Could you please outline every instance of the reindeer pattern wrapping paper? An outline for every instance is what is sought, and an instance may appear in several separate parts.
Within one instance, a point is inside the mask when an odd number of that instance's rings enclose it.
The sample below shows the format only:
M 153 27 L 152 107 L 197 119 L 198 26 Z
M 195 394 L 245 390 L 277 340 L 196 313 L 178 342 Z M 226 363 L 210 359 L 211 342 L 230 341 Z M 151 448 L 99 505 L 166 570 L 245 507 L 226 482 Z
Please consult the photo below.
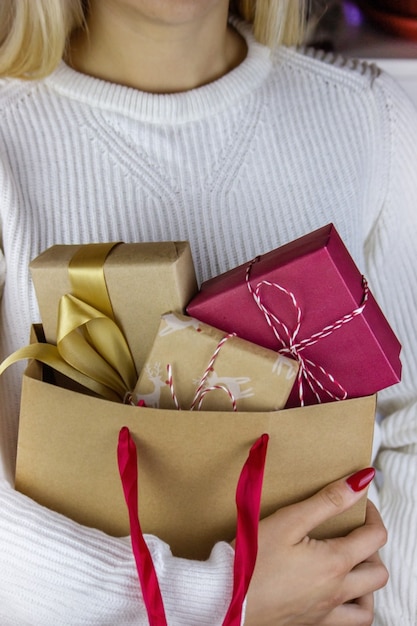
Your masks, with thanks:
M 160 327 L 132 396 L 132 403 L 155 408 L 197 410 L 201 408 L 205 410 L 272 411 L 282 408 L 286 402 L 297 375 L 298 364 L 293 360 L 247 341 L 228 334 L 193 318 L 175 313 L 167 313 L 161 317 Z

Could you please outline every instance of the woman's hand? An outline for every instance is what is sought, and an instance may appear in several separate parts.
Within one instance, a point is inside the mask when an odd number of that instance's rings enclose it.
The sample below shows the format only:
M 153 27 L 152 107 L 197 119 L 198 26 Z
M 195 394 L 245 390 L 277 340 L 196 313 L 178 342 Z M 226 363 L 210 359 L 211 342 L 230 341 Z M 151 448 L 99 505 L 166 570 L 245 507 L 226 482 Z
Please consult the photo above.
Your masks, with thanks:
M 342 479 L 331 484 L 310 498 L 300 503 L 283 508 L 260 522 L 259 530 L 259 544 L 257 562 L 248 593 L 245 626 L 370 626 L 373 621 L 373 592 L 387 584 L 388 574 L 377 553 L 386 541 L 386 530 L 374 505 L 368 501 L 366 523 L 345 537 L 325 540 L 310 539 L 308 533 L 319 524 L 351 507 L 363 495 L 362 486 L 355 484 L 356 474 L 351 482 L 358 491 L 354 491 L 347 481 Z

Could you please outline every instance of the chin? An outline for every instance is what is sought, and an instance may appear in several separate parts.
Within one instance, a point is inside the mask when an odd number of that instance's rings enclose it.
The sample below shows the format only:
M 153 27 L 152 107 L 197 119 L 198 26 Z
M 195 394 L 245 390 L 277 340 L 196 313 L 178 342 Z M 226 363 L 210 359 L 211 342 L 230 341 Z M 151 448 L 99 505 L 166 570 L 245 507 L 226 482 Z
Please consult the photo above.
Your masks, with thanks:
M 206 15 L 211 11 L 222 11 L 227 13 L 229 4 L 229 0 L 107 0 L 116 8 L 138 12 L 146 19 L 156 22 L 167 24 L 179 25 Z

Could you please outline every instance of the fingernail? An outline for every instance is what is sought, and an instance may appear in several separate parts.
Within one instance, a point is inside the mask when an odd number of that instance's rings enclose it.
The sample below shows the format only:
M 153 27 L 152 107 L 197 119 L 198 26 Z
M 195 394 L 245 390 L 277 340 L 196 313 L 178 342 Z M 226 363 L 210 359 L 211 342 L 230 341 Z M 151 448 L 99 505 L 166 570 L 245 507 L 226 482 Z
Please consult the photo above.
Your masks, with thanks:
M 361 470 L 350 476 L 346 481 L 347 484 L 352 491 L 357 492 L 361 491 L 366 488 L 375 476 L 375 469 L 371 467 Z

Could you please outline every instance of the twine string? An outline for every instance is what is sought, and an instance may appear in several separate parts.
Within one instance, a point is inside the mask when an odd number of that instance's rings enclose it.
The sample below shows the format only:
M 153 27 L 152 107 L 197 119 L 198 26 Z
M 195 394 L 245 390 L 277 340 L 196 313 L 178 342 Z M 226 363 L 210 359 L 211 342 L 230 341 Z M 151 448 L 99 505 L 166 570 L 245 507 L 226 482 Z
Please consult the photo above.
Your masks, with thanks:
M 230 390 L 226 385 L 212 385 L 214 386 L 207 387 L 201 390 L 198 401 L 197 405 L 197 410 L 201 410 L 202 403 L 206 394 L 214 390 L 223 390 L 229 396 L 231 403 L 233 412 L 237 412 L 237 407 L 236 400 L 233 394 Z
M 318 403 L 321 402 L 320 391 L 335 400 L 343 400 L 347 398 L 347 391 L 325 368 L 302 355 L 302 351 L 334 333 L 363 312 L 369 297 L 369 289 L 366 278 L 362 275 L 363 296 L 361 304 L 351 312 L 346 314 L 334 322 L 324 327 L 319 331 L 314 333 L 309 337 L 298 341 L 298 335 L 302 326 L 302 311 L 293 292 L 276 283 L 266 280 L 258 282 L 254 289 L 250 281 L 250 275 L 253 264 L 258 261 L 260 257 L 255 257 L 248 266 L 245 275 L 247 287 L 255 302 L 263 314 L 267 323 L 273 332 L 280 346 L 277 352 L 291 357 L 298 361 L 299 367 L 297 382 L 300 405 L 304 407 L 304 388 L 306 383 L 313 393 Z M 295 315 L 295 324 L 292 330 L 265 305 L 261 297 L 261 291 L 265 286 L 278 290 L 289 298 Z M 320 372 L 324 381 L 323 383 L 314 373 L 315 369 Z M 331 386 L 336 388 L 335 392 L 331 390 Z
M 233 411 L 237 411 L 237 406 L 236 399 L 233 394 L 227 386 L 222 384 L 218 384 L 210 386 L 205 386 L 208 378 L 213 369 L 214 364 L 224 344 L 232 337 L 236 336 L 235 333 L 229 333 L 222 338 L 217 345 L 197 385 L 195 393 L 189 410 L 200 410 L 205 396 L 210 392 L 216 390 L 223 390 L 229 396 Z M 171 395 L 177 410 L 182 410 L 175 389 L 174 377 L 173 376 L 171 364 L 167 364 L 167 383 L 170 389 Z
M 173 378 L 172 370 L 172 366 L 169 362 L 167 365 L 167 383 L 170 389 L 171 395 L 177 410 L 181 410 L 181 409 L 175 389 Z

